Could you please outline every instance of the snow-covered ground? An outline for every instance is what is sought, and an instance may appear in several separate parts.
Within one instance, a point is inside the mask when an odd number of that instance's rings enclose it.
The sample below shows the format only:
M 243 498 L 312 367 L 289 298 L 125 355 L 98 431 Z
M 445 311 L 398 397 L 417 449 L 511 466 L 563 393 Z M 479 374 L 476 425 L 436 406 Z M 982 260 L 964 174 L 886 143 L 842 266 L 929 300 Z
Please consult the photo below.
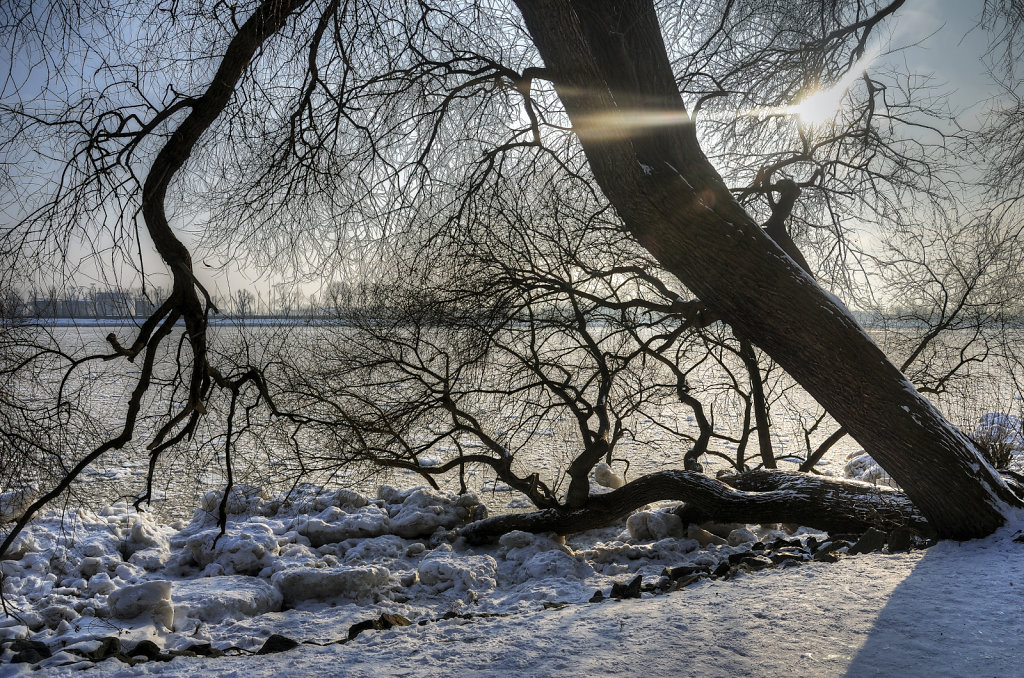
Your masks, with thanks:
M 348 491 L 305 487 L 284 501 L 250 488 L 230 495 L 228 531 L 219 540 L 214 511 L 220 497 L 211 494 L 191 521 L 167 525 L 122 507 L 50 515 L 36 521 L 20 539 L 16 558 L 3 561 L 5 599 L 18 615 L 0 621 L 0 675 L 32 674 L 35 665 L 58 677 L 92 667 L 91 675 L 408 675 L 628 675 L 962 675 L 1024 676 L 1024 543 L 1015 542 L 1024 519 L 989 539 L 964 544 L 942 543 L 927 550 L 846 555 L 847 546 L 820 533 L 751 527 L 715 528 L 724 538 L 682 525 L 677 516 L 662 508 L 640 512 L 623 525 L 562 540 L 513 532 L 491 546 L 470 547 L 452 531 L 478 511 L 474 496 L 455 497 L 427 490 L 383 488 L 374 499 Z M 129 665 L 113 657 L 96 663 L 84 656 L 112 636 L 128 654 L 144 639 L 164 657 L 208 643 L 228 657 L 179 656 Z M 52 656 L 33 663 L 8 663 L 27 645 L 14 639 L 41 641 Z M 350 635 L 352 625 L 396 614 L 412 624 Z M 646 590 L 640 599 L 610 599 L 613 584 L 627 584 L 639 574 Z M 301 643 L 286 652 L 253 656 L 274 633 Z M 811 553 L 826 554 L 838 544 L 839 563 L 815 562 Z M 590 603 L 599 590 L 605 600 Z

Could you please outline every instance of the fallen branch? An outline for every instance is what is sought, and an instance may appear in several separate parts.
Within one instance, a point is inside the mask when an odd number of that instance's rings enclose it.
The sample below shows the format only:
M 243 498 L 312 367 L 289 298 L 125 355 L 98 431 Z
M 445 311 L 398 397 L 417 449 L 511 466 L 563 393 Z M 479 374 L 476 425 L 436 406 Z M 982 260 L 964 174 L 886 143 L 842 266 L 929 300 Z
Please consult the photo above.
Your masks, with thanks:
M 567 534 L 603 527 L 652 502 L 671 500 L 686 502 L 691 510 L 688 514 L 705 520 L 748 523 L 792 523 L 823 530 L 848 533 L 863 532 L 872 527 L 887 531 L 899 526 L 908 526 L 924 536 L 934 532 L 920 513 L 901 492 L 857 482 L 795 472 L 777 471 L 755 471 L 725 478 L 723 482 L 695 472 L 673 470 L 654 473 L 641 477 L 610 493 L 591 496 L 585 506 L 575 509 L 550 509 L 524 514 L 501 515 L 472 523 L 461 529 L 461 535 L 471 543 L 480 543 L 514 530 Z

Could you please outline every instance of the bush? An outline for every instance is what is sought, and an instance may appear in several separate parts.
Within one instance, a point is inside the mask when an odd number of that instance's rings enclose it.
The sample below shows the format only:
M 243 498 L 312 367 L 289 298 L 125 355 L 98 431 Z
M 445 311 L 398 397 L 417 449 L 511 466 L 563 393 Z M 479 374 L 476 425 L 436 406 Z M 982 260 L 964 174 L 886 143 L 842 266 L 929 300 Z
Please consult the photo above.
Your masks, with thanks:
M 1001 470 L 1009 468 L 1017 452 L 1024 452 L 1024 439 L 1021 421 L 1017 416 L 994 413 L 988 413 L 981 417 L 973 435 L 969 435 L 988 462 L 994 467 Z

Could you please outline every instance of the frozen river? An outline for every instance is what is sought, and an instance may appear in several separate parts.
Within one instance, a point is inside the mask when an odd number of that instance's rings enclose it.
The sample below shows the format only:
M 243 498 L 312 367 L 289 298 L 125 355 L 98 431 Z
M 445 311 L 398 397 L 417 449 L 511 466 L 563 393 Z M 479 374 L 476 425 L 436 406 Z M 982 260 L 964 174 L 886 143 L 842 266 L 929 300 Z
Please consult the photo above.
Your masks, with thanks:
M 290 436 L 265 427 L 265 407 L 249 413 L 253 431 L 239 438 L 233 454 L 234 483 L 261 486 L 274 493 L 304 481 L 328 487 L 344 487 L 371 494 L 382 484 L 406 487 L 425 483 L 421 475 L 402 469 L 375 470 L 332 462 L 332 446 L 312 435 Z M 97 361 L 75 371 L 64 387 L 64 396 L 77 414 L 68 419 L 60 449 L 65 458 L 50 461 L 49 474 L 70 466 L 100 438 L 112 436 L 123 425 L 126 402 L 139 372 L 136 364 Z M 201 426 L 194 440 L 162 455 L 157 462 L 152 495 L 154 509 L 168 516 L 187 516 L 203 494 L 226 483 L 223 428 L 224 404 L 212 403 L 207 426 Z M 135 498 L 143 491 L 150 460 L 146 447 L 157 427 L 179 408 L 182 394 L 165 385 L 158 396 L 148 400 L 136 436 L 124 449 L 108 452 L 76 485 L 72 501 L 98 505 Z M 687 435 L 696 437 L 698 431 L 693 412 L 676 401 L 634 416 L 615 448 L 613 468 L 628 479 L 657 470 L 682 468 Z M 821 410 L 804 392 L 775 371 L 768 380 L 773 448 L 782 468 L 792 468 L 837 427 L 828 417 L 815 426 Z M 1019 414 L 1020 406 L 1011 378 L 995 360 L 969 365 L 973 377 L 949 383 L 947 391 L 934 397 L 937 405 L 955 424 L 971 429 L 981 415 L 992 410 Z M 564 470 L 579 448 L 572 418 L 550 415 L 519 444 L 515 468 L 523 477 L 533 471 L 552 486 L 565 488 Z M 735 456 L 750 415 L 742 397 L 709 368 L 692 376 L 696 395 L 702 399 L 718 435 L 710 447 L 723 455 Z M 130 343 L 131 326 L 66 325 L 50 328 L 54 338 L 76 356 L 105 350 L 108 333 L 115 332 L 122 343 Z M 529 502 L 496 478 L 490 467 L 470 464 L 464 477 L 468 488 L 479 493 L 492 511 L 525 510 Z M 285 350 L 303 343 L 289 340 L 319 330 L 299 325 L 248 327 L 248 350 Z M 20 396 L 28 402 L 54 396 L 59 386 L 51 374 L 33 373 L 22 379 Z M 831 448 L 816 470 L 841 476 L 849 455 L 860 448 L 847 436 Z M 466 454 L 484 446 L 478 439 L 467 437 L 439 443 L 421 459 L 440 462 L 459 445 Z M 212 347 L 226 358 L 234 359 L 239 329 L 226 325 L 212 328 Z M 176 344 L 168 343 L 167 359 L 157 373 L 163 380 L 172 378 Z M 744 449 L 750 464 L 757 463 L 757 436 L 749 436 Z M 710 472 L 728 466 L 722 458 L 706 455 L 701 461 Z M 438 479 L 444 489 L 458 489 L 457 471 Z M 494 421 L 521 418 L 520 412 L 491 412 Z

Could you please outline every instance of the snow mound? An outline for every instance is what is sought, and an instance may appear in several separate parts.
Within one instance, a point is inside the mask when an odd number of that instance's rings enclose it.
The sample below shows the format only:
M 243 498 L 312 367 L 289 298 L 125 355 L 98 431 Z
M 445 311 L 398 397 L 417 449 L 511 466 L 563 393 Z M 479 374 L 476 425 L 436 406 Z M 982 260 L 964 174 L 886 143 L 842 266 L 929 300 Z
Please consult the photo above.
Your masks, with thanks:
M 496 586 L 497 563 L 494 558 L 488 555 L 456 555 L 451 552 L 450 549 L 439 548 L 423 559 L 417 570 L 418 579 L 421 586 L 430 589 L 433 595 L 444 593 L 473 601 L 477 599 L 479 592 L 493 590 Z
M 155 624 L 169 630 L 173 625 L 174 611 L 171 601 L 172 586 L 169 581 L 157 580 L 129 586 L 114 590 L 107 599 L 111 616 L 123 619 L 132 619 L 144 614 L 149 615 Z
M 859 450 L 848 455 L 843 470 L 843 477 L 877 485 L 891 483 L 889 476 L 865 450 Z
M 255 575 L 270 564 L 279 551 L 278 539 L 270 527 L 263 523 L 250 522 L 237 526 L 230 526 L 222 536 L 217 528 L 205 530 L 188 538 L 184 546 L 194 562 L 204 569 L 203 574 L 207 576 L 234 574 Z
M 219 650 L 234 646 L 258 649 L 272 632 L 328 642 L 340 638 L 351 624 L 389 612 L 421 620 L 456 614 L 494 615 L 535 610 L 541 605 L 587 602 L 598 591 L 641 577 L 646 584 L 657 584 L 666 568 L 690 564 L 710 570 L 747 545 L 755 531 L 736 532 L 737 546 L 727 546 L 724 539 L 694 554 L 699 542 L 682 537 L 681 521 L 668 509 L 642 511 L 631 517 L 632 538 L 622 524 L 572 539 L 521 532 L 506 533 L 496 544 L 469 545 L 452 530 L 479 513 L 477 495 L 455 495 L 424 488 L 401 490 L 384 486 L 373 499 L 350 491 L 303 486 L 272 498 L 255 486 L 231 490 L 224 533 L 217 524 L 220 494 L 207 495 L 189 523 L 164 524 L 148 513 L 137 513 L 122 503 L 95 513 L 83 510 L 43 514 L 26 527 L 11 558 L 1 562 L 5 600 L 23 611 L 15 621 L 0 621 L 0 640 L 28 639 L 45 643 L 57 655 L 62 649 L 110 635 L 115 627 L 120 638 L 133 643 L 148 639 L 167 652 L 210 642 Z M 42 668 L 78 660 L 63 656 Z M 0 643 L 0 663 L 11 653 Z
M 431 535 L 439 529 L 451 529 L 469 521 L 475 507 L 481 503 L 475 494 L 469 493 L 454 498 L 450 495 L 425 488 L 414 488 L 410 490 L 401 491 L 384 485 L 379 492 L 377 497 L 386 502 L 390 520 L 391 532 L 403 538 L 413 538 Z
M 625 483 L 622 476 L 614 472 L 608 464 L 603 462 L 594 467 L 593 472 L 593 476 L 596 483 L 603 487 L 613 489 L 621 488 Z
M 375 537 L 389 532 L 391 525 L 389 513 L 377 505 L 365 505 L 350 513 L 346 513 L 340 508 L 332 506 L 327 508 L 318 515 L 309 519 L 297 518 L 295 524 L 296 531 L 309 540 L 311 546 L 317 547 L 354 538 Z
M 1018 416 L 1000 413 L 988 413 L 981 416 L 973 434 L 974 440 L 1001 456 L 1006 455 L 999 463 L 1020 461 L 1019 457 L 1024 456 L 1024 430 L 1021 420 Z
M 8 490 L 0 493 L 0 524 L 13 521 L 21 515 L 24 511 L 38 496 L 38 492 L 36 488 L 32 487 L 22 487 Z
M 532 580 L 552 577 L 566 579 L 583 579 L 594 574 L 593 568 L 566 546 L 548 536 L 516 531 L 504 535 L 498 540 L 504 551 L 501 570 L 502 580 L 516 585 Z
M 228 620 L 240 620 L 244 618 L 281 610 L 283 597 L 279 589 L 266 580 L 245 576 L 225 576 L 223 577 L 201 578 L 174 582 L 172 588 L 174 606 L 175 626 L 182 627 L 182 618 L 196 619 L 209 623 L 216 623 Z
M 1020 418 L 1015 415 L 994 412 L 981 415 L 976 428 L 976 434 L 993 438 L 1013 446 L 1014 450 L 1024 450 L 1024 432 Z
M 390 588 L 390 571 L 380 566 L 350 567 L 346 566 L 309 569 L 304 567 L 289 569 L 275 573 L 272 578 L 273 583 L 282 595 L 284 604 L 290 607 L 304 601 L 323 601 L 340 598 L 344 598 L 361 602 L 373 602 L 385 597 Z
M 637 541 L 652 540 L 659 540 L 671 537 L 680 538 L 685 536 L 685 529 L 681 518 L 669 509 L 661 509 L 653 511 L 645 510 L 639 511 L 629 516 L 627 520 L 627 528 L 632 539 Z

